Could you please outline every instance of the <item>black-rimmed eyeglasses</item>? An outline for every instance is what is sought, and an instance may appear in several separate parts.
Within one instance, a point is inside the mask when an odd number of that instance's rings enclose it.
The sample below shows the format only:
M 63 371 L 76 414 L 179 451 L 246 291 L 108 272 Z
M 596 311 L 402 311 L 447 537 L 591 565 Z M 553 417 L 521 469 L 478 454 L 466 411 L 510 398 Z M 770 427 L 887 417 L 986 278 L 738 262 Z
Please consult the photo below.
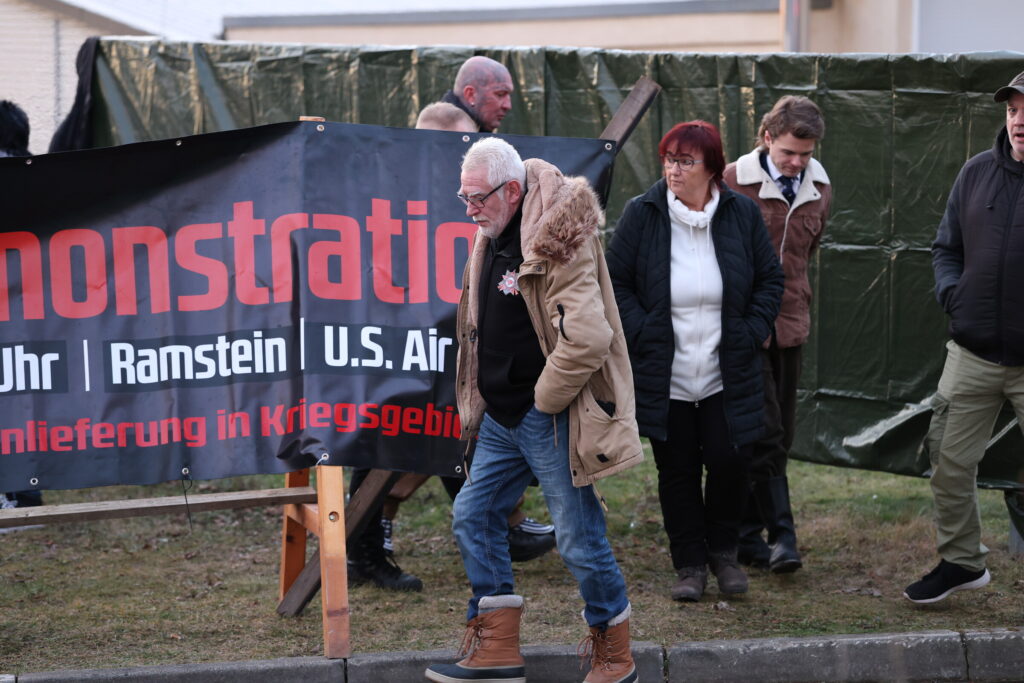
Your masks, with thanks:
M 695 165 L 703 163 L 703 160 L 699 160 L 688 158 L 679 158 L 666 156 L 662 158 L 665 166 L 670 168 L 674 166 L 681 168 L 683 170 L 691 170 Z
M 481 196 L 476 195 L 470 196 L 460 193 L 456 195 L 462 202 L 468 206 L 471 205 L 478 209 L 482 209 L 487 199 L 510 181 L 506 180 L 487 193 Z

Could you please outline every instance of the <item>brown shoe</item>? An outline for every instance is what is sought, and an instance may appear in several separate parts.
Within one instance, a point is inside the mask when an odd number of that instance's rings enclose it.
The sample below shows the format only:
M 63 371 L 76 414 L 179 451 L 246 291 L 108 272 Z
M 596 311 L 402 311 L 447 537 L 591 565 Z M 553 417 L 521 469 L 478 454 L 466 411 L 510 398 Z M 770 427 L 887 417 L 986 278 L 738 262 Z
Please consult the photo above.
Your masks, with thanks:
M 629 628 L 629 616 L 632 608 L 628 605 L 623 612 L 611 620 L 606 628 L 590 627 L 590 634 L 578 646 L 578 655 L 583 659 L 590 658 L 591 669 L 583 683 L 638 683 L 638 674 L 631 654 Z
M 455 683 L 463 681 L 497 681 L 512 683 L 525 683 L 525 669 L 519 646 L 519 632 L 520 620 L 523 609 L 523 597 L 516 595 L 486 596 L 480 599 L 478 616 L 468 623 L 460 654 L 468 656 L 454 664 L 434 664 L 427 668 L 425 675 L 428 680 L 443 683 Z
M 677 569 L 678 581 L 671 587 L 671 596 L 673 600 L 680 601 L 695 602 L 700 600 L 705 590 L 707 578 L 707 566 L 690 566 Z
M 725 552 L 710 553 L 709 558 L 710 567 L 717 580 L 720 593 L 729 595 L 746 593 L 748 589 L 748 578 L 738 563 L 736 548 Z

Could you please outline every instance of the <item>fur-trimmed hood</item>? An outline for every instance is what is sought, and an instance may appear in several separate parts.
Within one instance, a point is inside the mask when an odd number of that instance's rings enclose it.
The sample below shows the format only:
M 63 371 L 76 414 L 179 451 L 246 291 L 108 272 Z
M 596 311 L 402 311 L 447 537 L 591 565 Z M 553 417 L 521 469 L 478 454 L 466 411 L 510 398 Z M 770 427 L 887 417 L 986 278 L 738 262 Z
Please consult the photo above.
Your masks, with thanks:
M 553 165 L 540 159 L 529 159 L 524 162 L 526 169 L 526 193 L 524 198 L 521 228 L 522 249 L 525 261 L 537 258 L 548 259 L 563 266 L 571 263 L 583 245 L 603 226 L 605 218 L 596 194 L 584 177 L 566 177 Z

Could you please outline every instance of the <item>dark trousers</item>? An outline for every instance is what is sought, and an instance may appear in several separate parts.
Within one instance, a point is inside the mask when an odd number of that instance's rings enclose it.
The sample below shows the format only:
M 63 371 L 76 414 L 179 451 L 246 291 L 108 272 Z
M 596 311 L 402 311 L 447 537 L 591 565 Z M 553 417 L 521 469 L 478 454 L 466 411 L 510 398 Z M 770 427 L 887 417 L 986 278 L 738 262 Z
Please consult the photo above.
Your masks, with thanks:
M 369 520 L 360 535 L 350 540 L 347 545 L 347 551 L 350 559 L 358 560 L 383 554 L 384 533 L 380 523 L 384 502 L 383 496 L 366 512 Z M 370 472 L 370 468 L 357 467 L 352 469 L 350 484 L 350 494 L 354 495 Z
M 669 406 L 668 437 L 666 441 L 650 439 L 659 476 L 659 495 L 674 568 L 706 565 L 709 552 L 731 551 L 737 544 L 738 528 L 748 491 L 748 471 L 751 446 L 736 447 L 731 446 L 725 416 L 723 395 L 721 392 L 696 403 L 671 400 Z M 702 474 L 706 467 L 707 475 L 702 488 Z
M 765 396 L 764 418 L 765 424 L 764 436 L 754 444 L 749 476 L 755 481 L 765 481 L 773 477 L 785 476 L 789 450 L 794 438 L 797 387 L 800 379 L 802 359 L 802 346 L 778 348 L 773 337 L 770 348 L 762 351 L 762 362 Z

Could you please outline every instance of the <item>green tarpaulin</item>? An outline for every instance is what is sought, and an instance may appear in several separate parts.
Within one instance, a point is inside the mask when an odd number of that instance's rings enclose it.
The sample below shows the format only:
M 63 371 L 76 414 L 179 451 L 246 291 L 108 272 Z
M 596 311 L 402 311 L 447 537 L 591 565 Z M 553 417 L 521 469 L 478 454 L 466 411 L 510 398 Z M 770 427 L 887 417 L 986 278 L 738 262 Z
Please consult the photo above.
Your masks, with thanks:
M 986 53 L 951 55 L 719 55 L 542 48 L 392 48 L 222 43 L 201 44 L 129 39 L 100 39 L 91 88 L 93 145 L 100 146 L 224 130 L 317 115 L 335 121 L 410 127 L 423 106 L 440 98 L 451 85 L 458 66 L 472 54 L 483 54 L 507 64 L 517 88 L 502 133 L 597 137 L 640 76 L 648 76 L 665 88 L 619 155 L 607 214 L 611 231 L 625 201 L 658 178 L 657 141 L 676 122 L 700 117 L 720 126 L 728 160 L 751 150 L 761 115 L 783 94 L 802 94 L 813 98 L 825 112 L 827 131 L 817 153 L 834 183 L 834 211 L 814 267 L 813 335 L 806 349 L 795 457 L 825 463 L 915 475 L 925 474 L 929 464 L 919 447 L 930 416 L 928 400 L 935 388 L 944 358 L 945 319 L 934 299 L 929 249 L 954 177 L 966 158 L 989 147 L 1005 116 L 990 94 L 1024 68 L 1023 53 Z M 1008 488 L 1024 483 L 1024 455 L 1018 428 L 1002 429 L 1011 417 L 1005 414 L 982 468 L 983 484 Z

